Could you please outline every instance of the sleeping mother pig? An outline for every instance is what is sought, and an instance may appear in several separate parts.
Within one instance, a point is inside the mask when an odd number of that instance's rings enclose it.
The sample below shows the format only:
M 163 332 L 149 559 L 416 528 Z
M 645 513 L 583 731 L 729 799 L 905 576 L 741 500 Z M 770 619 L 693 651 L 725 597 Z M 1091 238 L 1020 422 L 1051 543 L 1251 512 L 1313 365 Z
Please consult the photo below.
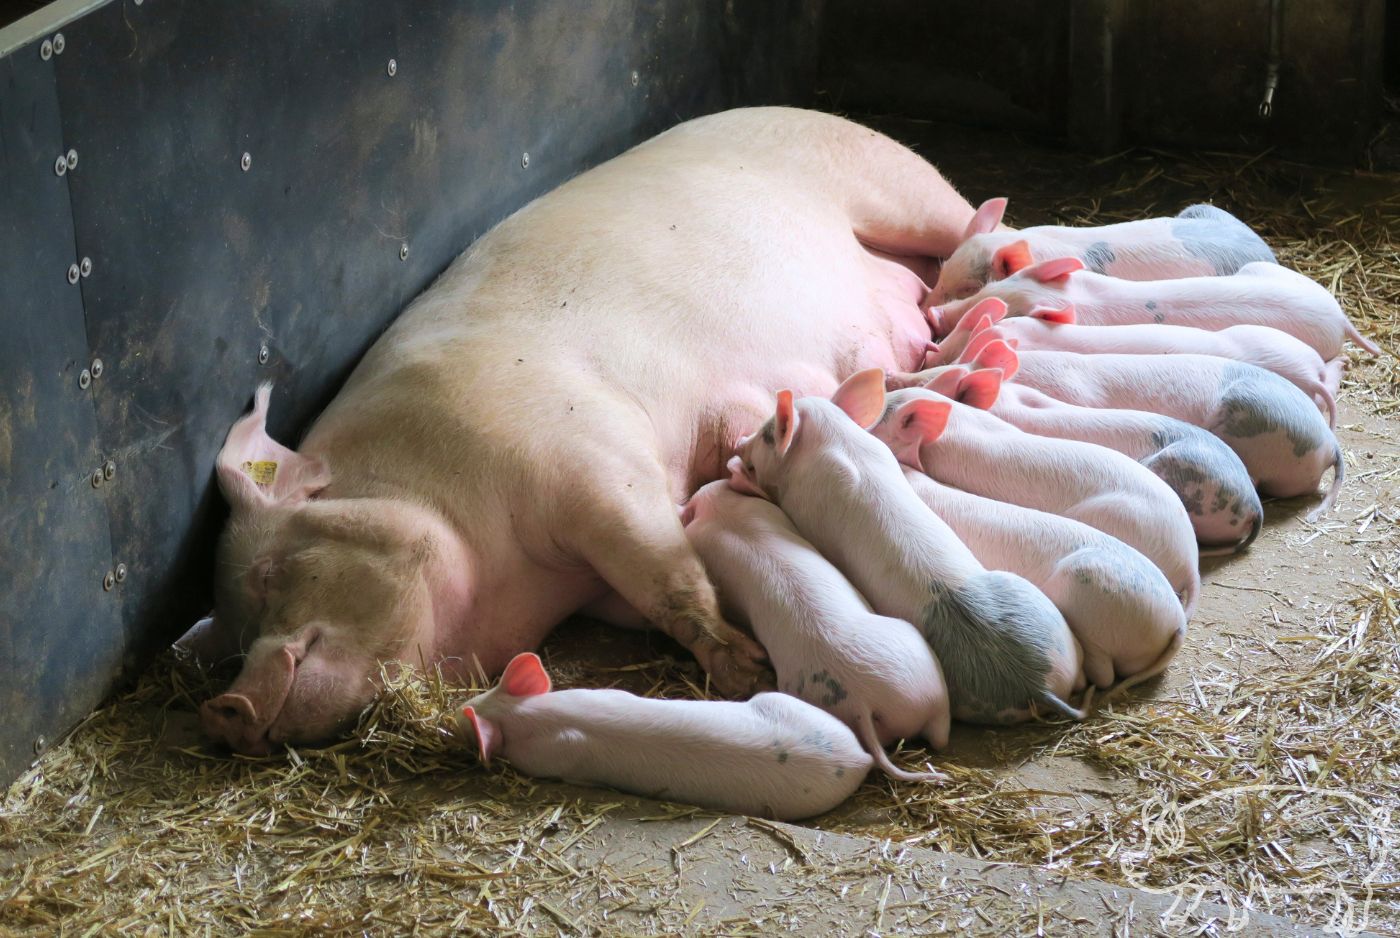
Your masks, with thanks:
M 954 251 L 975 212 L 925 160 L 880 134 L 837 117 L 782 107 L 723 112 L 681 124 L 528 204 L 475 243 L 381 336 L 295 451 L 278 444 L 264 430 L 270 394 L 260 389 L 253 411 L 233 427 L 217 460 L 217 479 L 233 510 L 219 545 L 215 616 L 185 642 L 207 659 L 245 653 L 241 674 L 201 711 L 205 731 L 243 753 L 325 738 L 343 729 L 374 694 L 380 659 L 496 674 L 571 613 L 583 611 L 626 625 L 652 624 L 688 647 L 723 694 L 744 695 L 772 685 L 762 647 L 727 623 L 674 507 L 704 483 L 721 477 L 737 440 L 764 423 L 778 389 L 828 397 L 845 377 L 867 368 L 907 373 L 920 366 L 929 332 L 920 306 L 934 262 Z

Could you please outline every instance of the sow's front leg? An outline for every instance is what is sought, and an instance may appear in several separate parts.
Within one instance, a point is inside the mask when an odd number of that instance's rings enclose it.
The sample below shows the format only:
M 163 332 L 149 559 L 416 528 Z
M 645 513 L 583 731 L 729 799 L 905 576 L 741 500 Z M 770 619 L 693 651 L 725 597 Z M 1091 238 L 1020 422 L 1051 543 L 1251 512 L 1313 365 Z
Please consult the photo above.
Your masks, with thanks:
M 583 462 L 589 477 L 576 479 L 568 540 L 574 551 L 597 572 L 618 595 L 608 598 L 615 609 L 633 608 L 648 621 L 689 649 L 709 674 L 716 691 L 729 697 L 743 697 L 776 687 L 763 647 L 725 621 L 719 611 L 716 594 L 696 553 L 685 536 L 669 491 L 665 471 L 655 457 L 627 460 L 615 452 L 599 453 Z

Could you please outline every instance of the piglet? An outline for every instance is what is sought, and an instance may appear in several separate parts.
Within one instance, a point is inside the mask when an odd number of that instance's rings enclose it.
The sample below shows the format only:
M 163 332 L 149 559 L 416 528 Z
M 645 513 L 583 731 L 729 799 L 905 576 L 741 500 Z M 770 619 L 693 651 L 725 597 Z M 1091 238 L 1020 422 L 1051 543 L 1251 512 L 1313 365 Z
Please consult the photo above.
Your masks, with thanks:
M 723 610 L 750 626 L 774 666 L 779 689 L 828 711 L 850 726 L 885 773 L 904 780 L 945 780 L 940 773 L 909 773 L 892 765 L 881 744 L 921 735 L 939 749 L 947 744 L 950 717 L 947 692 L 939 664 L 921 634 L 907 621 L 877 615 L 845 577 L 799 534 L 782 510 L 767 500 L 739 493 L 722 480 L 703 486 L 687 503 L 681 516 L 685 531 L 717 589 Z
M 1139 462 L 1173 489 L 1188 514 L 1203 556 L 1234 553 L 1248 547 L 1262 530 L 1263 509 L 1245 464 L 1222 440 L 1198 427 L 1176 419 L 1144 411 L 1082 407 L 1062 402 L 1018 382 L 1003 382 L 1000 369 L 971 370 L 969 364 L 931 369 L 923 375 L 928 388 L 958 402 L 983 409 L 1027 433 L 1093 444 L 1115 450 Z M 890 379 L 904 387 L 898 375 Z
M 1122 541 L 1154 562 L 1181 597 L 1188 615 L 1194 610 L 1199 592 L 1198 550 L 1192 524 L 1180 500 L 1163 481 L 1133 460 L 1113 450 L 1072 440 L 1043 437 L 1023 432 L 983 410 L 954 401 L 925 388 L 908 388 L 885 393 L 882 385 L 876 403 L 882 416 L 871 432 L 889 446 L 902 464 L 919 469 L 937 480 L 980 495 L 1078 520 Z
M 1059 609 L 1082 646 L 1086 679 L 1099 688 L 1108 689 L 1117 675 L 1128 680 L 1122 687 L 1134 686 L 1163 671 L 1180 648 L 1186 632 L 1187 616 L 1164 575 L 1146 558 L 1118 540 L 1077 521 L 960 491 L 936 482 L 917 470 L 905 467 L 906 478 L 917 495 L 946 522 L 985 567 L 1020 575 L 1040 589 Z
M 1321 505 L 1309 515 L 1310 521 L 1331 509 L 1343 483 L 1345 469 L 1340 444 L 1311 401 L 1294 386 L 1266 370 L 1250 365 L 1204 355 L 1082 355 L 1068 352 L 1030 351 L 1019 354 L 998 340 L 980 350 L 975 361 L 1061 401 L 1084 406 L 1144 410 L 1182 420 L 1215 434 L 1239 456 L 1257 487 L 1265 495 L 1283 498 L 1314 494 L 1325 470 L 1334 468 L 1334 481 Z
M 991 298 L 978 305 L 986 310 L 964 318 L 947 342 L 940 343 L 929 363 L 935 364 L 956 361 L 963 351 L 973 356 L 979 340 L 985 345 L 987 334 L 999 337 L 1018 350 L 1072 351 L 1085 354 L 1108 353 L 1137 354 L 1201 354 L 1231 359 L 1264 368 L 1291 382 L 1319 404 L 1331 427 L 1336 425 L 1335 381 L 1340 381 L 1340 369 L 1330 369 L 1317 352 L 1301 340 L 1271 327 L 1243 324 L 1212 331 L 1189 326 L 1154 324 L 1099 326 L 1077 324 L 1074 306 L 1059 310 L 1037 309 L 1027 316 L 1004 318 L 1007 308 L 999 299 Z
M 963 242 L 943 264 L 931 296 L 932 303 L 941 303 L 975 294 L 990 282 L 1004 279 L 1038 262 L 1072 257 L 1096 272 L 1129 280 L 1151 280 L 1232 274 L 1249 262 L 1275 263 L 1275 255 L 1255 232 L 1228 212 L 1209 205 L 1192 205 L 1173 218 L 1155 218 L 1094 227 L 1038 226 L 1020 230 L 998 230 L 1007 202 L 1003 197 L 983 202 L 965 231 Z
M 727 812 L 796 820 L 827 812 L 851 795 L 867 775 L 873 760 L 842 721 L 795 697 L 775 692 L 759 693 L 746 702 L 657 700 L 611 689 L 574 689 L 551 692 L 551 681 L 537 656 L 526 652 L 513 658 L 496 687 L 471 699 L 458 716 L 458 733 L 476 740 L 484 764 L 500 754 L 523 773 L 585 785 L 608 786 L 647 797 L 676 801 Z
M 988 298 L 1000 299 L 1008 308 L 1007 317 L 1029 316 L 1041 311 L 1051 318 L 1071 306 L 1076 323 L 1096 326 L 1152 324 L 1187 326 L 1213 331 L 1244 323 L 1280 330 L 1304 342 L 1327 362 L 1337 357 L 1348 338 L 1372 354 L 1379 354 L 1379 347 L 1359 333 L 1328 290 L 1303 275 L 1271 263 L 1250 263 L 1230 277 L 1186 277 L 1178 279 L 1136 282 L 1086 271 L 1082 262 L 1073 257 L 1036 264 L 986 286 L 972 296 L 929 308 L 930 327 L 936 336 L 948 336 L 968 313 Z
M 1054 710 L 1078 720 L 1085 715 L 1064 701 L 1083 680 L 1080 647 L 1053 603 L 1020 576 L 985 569 L 955 535 L 913 492 L 889 449 L 860 428 L 879 419 L 884 373 L 875 368 L 849 377 L 830 400 L 808 397 L 795 401 L 790 391 L 779 391 L 775 415 L 755 433 L 742 439 L 729 466 L 734 487 L 772 499 L 811 543 L 851 580 L 879 613 L 915 623 L 933 649 L 944 670 L 953 716 L 974 723 L 1008 723 L 1029 718 L 1036 709 Z

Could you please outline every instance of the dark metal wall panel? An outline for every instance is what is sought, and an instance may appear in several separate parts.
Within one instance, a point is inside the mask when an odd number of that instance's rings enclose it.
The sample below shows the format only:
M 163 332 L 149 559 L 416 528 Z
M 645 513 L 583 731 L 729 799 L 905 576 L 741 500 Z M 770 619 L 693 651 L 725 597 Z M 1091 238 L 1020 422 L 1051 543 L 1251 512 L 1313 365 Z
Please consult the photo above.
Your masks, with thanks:
M 224 511 L 211 475 L 214 454 L 260 380 L 275 379 L 272 431 L 293 443 L 394 315 L 476 237 L 536 194 L 687 117 L 746 103 L 801 103 L 812 87 L 821 4 L 794 0 L 742 5 L 718 0 L 478 0 L 471 2 L 352 0 L 258 0 L 229 4 L 176 0 L 114 0 L 63 26 L 64 52 L 45 62 L 49 136 L 41 147 L 49 164 L 61 143 L 78 151 L 78 165 L 61 180 L 49 173 L 49 189 L 66 194 L 64 205 L 27 205 L 8 236 L 24 241 L 62 215 L 62 262 L 55 275 L 68 311 L 62 367 L 101 357 L 104 373 L 80 399 L 73 375 L 47 362 L 49 384 L 22 387 L 0 373 L 0 390 L 41 410 L 81 400 L 88 421 L 65 450 L 53 439 L 26 440 L 44 455 L 25 467 L 77 465 L 59 489 L 96 513 L 58 534 L 42 533 L 29 514 L 6 521 L 4 537 L 21 527 L 32 554 L 52 564 L 60 543 L 79 542 L 82 550 L 62 562 L 85 570 L 84 603 L 106 597 L 106 619 L 84 619 L 76 601 L 51 622 L 15 625 L 32 654 L 59 660 L 82 629 L 93 628 L 104 650 L 81 671 L 49 682 L 63 690 L 82 680 L 105 690 L 209 607 L 213 545 Z M 0 268 L 0 297 L 24 289 L 40 270 L 32 258 Z M 110 460 L 114 476 L 100 491 L 70 491 L 91 467 Z M 34 329 L 55 329 L 38 294 L 14 314 Z M 101 572 L 120 561 L 128 574 L 113 595 L 101 593 Z M 68 262 L 89 257 L 92 271 L 76 288 L 63 279 Z M 0 675 L 0 701 L 30 691 L 16 679 Z M 0 141 L 25 119 L 9 102 Z M 72 708 L 61 718 L 42 716 L 51 735 L 71 723 Z M 59 356 L 60 343 L 34 334 L 45 356 Z M 41 63 L 31 50 L 19 50 L 16 62 Z M 37 184 L 14 182 L 29 199 Z M 0 593 L 15 586 L 5 569 Z
M 0 613 L 0 781 L 9 780 L 29 763 L 41 742 L 80 718 L 106 693 L 105 677 L 117 670 L 124 648 L 121 621 L 121 585 L 106 592 L 102 581 L 112 565 L 104 487 L 95 489 L 90 478 L 102 465 L 90 388 L 80 386 L 79 375 L 90 363 L 80 287 L 69 283 L 66 272 L 76 257 L 66 174 L 57 175 L 54 164 L 67 149 L 62 136 L 52 61 L 41 58 L 37 41 L 0 60 L 0 338 Z

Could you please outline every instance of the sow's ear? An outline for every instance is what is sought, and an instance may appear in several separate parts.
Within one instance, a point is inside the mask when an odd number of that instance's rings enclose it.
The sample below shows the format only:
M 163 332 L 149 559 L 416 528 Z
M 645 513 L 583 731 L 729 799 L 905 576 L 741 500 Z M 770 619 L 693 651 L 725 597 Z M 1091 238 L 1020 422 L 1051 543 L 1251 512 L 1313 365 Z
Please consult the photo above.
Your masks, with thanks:
M 916 398 L 903 405 L 895 412 L 894 419 L 897 436 L 901 442 L 912 443 L 916 446 L 935 440 L 945 431 L 952 405 L 949 401 L 934 400 L 927 398 Z
M 477 742 L 482 763 L 489 767 L 493 756 L 500 746 L 501 734 L 499 727 L 487 718 L 479 715 L 472 706 L 465 706 L 462 710 L 462 717 L 471 728 Z
M 885 405 L 885 374 L 880 368 L 874 368 L 858 372 L 847 378 L 831 397 L 831 401 L 849 416 L 861 429 L 868 429 L 879 420 Z
M 776 449 L 779 456 L 785 456 L 793 441 L 799 417 L 795 409 L 793 394 L 791 390 L 783 389 L 778 392 L 775 416 L 775 427 L 777 434 L 777 442 Z
M 551 681 L 544 669 L 541 661 L 536 654 L 527 652 L 517 655 L 507 666 L 501 680 L 501 686 L 504 692 L 512 696 L 521 697 L 535 696 L 549 693 L 551 689 Z
M 267 434 L 266 421 L 272 384 L 266 382 L 257 389 L 253 410 L 233 425 L 216 460 L 217 479 L 222 493 L 235 510 L 257 509 L 279 503 L 294 503 L 310 498 L 330 483 L 330 473 L 319 459 L 307 458 L 278 443 Z
M 959 381 L 954 399 L 968 406 L 984 410 L 990 409 L 998 398 L 1003 379 L 1002 371 L 994 369 L 987 369 L 970 372 Z
M 1079 258 L 1068 257 L 1048 260 L 1034 266 L 1027 271 L 1027 276 L 1041 283 L 1048 283 L 1063 280 L 1073 273 L 1085 269 L 1083 263 Z
M 963 239 L 965 240 L 979 234 L 989 233 L 995 230 L 1002 220 L 1008 201 L 1005 197 L 996 197 L 985 201 L 979 206 L 964 232 Z
M 992 259 L 992 266 L 994 273 L 994 279 L 1004 279 L 1021 270 L 1030 266 L 1034 261 L 1027 241 L 1019 240 L 995 250 Z

